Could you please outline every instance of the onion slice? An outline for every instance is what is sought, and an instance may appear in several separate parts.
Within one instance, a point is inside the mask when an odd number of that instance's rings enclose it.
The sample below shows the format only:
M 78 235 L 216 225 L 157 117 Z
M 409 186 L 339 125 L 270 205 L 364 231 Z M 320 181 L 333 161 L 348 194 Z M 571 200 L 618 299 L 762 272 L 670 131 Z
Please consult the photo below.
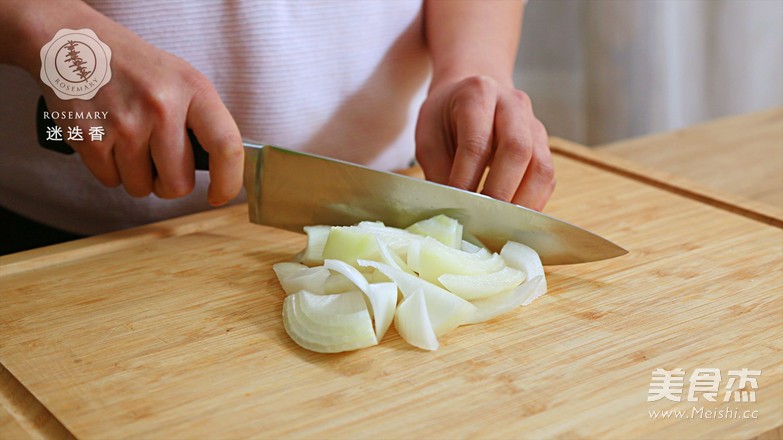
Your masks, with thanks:
M 375 323 L 376 339 L 380 341 L 388 329 L 393 319 L 398 297 L 397 292 L 397 286 L 393 283 L 380 283 L 370 284 L 358 270 L 352 266 L 342 261 L 337 260 L 327 259 L 324 265 L 326 269 L 334 271 L 344 276 L 358 287 L 369 299 Z
M 484 275 L 463 275 L 447 274 L 441 275 L 438 279 L 441 284 L 449 291 L 462 298 L 468 300 L 476 300 L 491 297 L 505 291 L 510 290 L 520 285 L 525 279 L 525 274 L 521 271 L 510 267 L 506 267 L 499 271 Z
M 547 290 L 547 285 L 543 266 L 539 256 L 535 250 L 523 244 L 517 242 L 509 241 L 502 248 L 500 254 L 508 266 L 524 272 L 528 280 L 536 277 L 541 276 L 543 281 L 539 285 L 536 290 L 534 295 L 525 305 L 529 304 L 533 300 L 545 294 Z
M 324 353 L 333 353 L 364 348 L 378 343 L 368 311 L 360 292 L 352 292 L 336 295 L 318 295 L 305 291 L 300 291 L 286 297 L 283 309 L 283 321 L 286 332 L 297 344 L 309 350 Z
M 529 304 L 535 297 L 536 292 L 543 282 L 544 276 L 538 276 L 529 280 L 517 287 L 507 292 L 484 299 L 471 302 L 477 309 L 465 324 L 474 324 L 486 321 L 516 308 L 520 306 Z
M 408 343 L 419 348 L 432 351 L 437 349 L 439 344 L 431 323 L 425 299 L 423 289 L 420 287 L 405 299 L 397 308 L 394 318 L 395 327 L 402 338 Z
M 330 274 L 328 270 L 322 266 L 310 268 L 303 266 L 305 268 L 293 271 L 294 266 L 281 266 L 275 265 L 273 268 L 278 276 L 281 285 L 287 296 L 302 290 L 306 290 L 312 293 L 319 294 L 325 294 L 324 288 L 325 283 Z
M 439 336 L 465 323 L 475 312 L 475 307 L 469 302 L 452 294 L 444 289 L 426 281 L 385 264 L 367 260 L 358 260 L 357 263 L 361 266 L 376 268 L 392 280 L 398 287 L 406 299 L 421 288 L 426 304 L 431 324 L 436 335 Z
M 301 260 L 304 264 L 313 266 L 323 264 L 323 251 L 332 227 L 331 226 L 317 225 L 315 226 L 308 226 L 304 227 L 304 231 L 307 235 L 307 243 L 306 247 L 301 254 Z

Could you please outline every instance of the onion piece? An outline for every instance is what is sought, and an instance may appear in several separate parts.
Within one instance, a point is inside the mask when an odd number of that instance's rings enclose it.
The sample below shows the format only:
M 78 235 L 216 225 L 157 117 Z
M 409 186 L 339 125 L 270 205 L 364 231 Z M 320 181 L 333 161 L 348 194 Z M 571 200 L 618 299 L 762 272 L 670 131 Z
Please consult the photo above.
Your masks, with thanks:
M 465 252 L 473 254 L 485 248 L 476 245 L 465 240 L 463 240 L 460 249 Z
M 395 253 L 404 258 L 406 255 L 409 244 L 414 241 L 420 241 L 423 237 L 412 233 L 402 229 L 386 226 L 381 222 L 369 222 L 365 221 L 359 223 L 355 228 L 361 231 L 371 233 L 378 239 L 384 243 Z
M 468 300 L 474 300 L 487 298 L 512 289 L 518 286 L 525 280 L 526 276 L 522 271 L 510 267 L 506 267 L 497 272 L 483 275 L 463 275 L 447 274 L 441 275 L 438 279 L 441 284 L 449 291 L 462 298 Z
M 449 247 L 460 249 L 463 235 L 463 226 L 456 220 L 445 215 L 442 214 L 417 222 L 405 229 L 405 230 L 415 234 L 427 237 L 431 237 Z
M 302 270 L 309 268 L 306 265 L 294 262 L 281 262 L 273 265 L 273 270 L 277 276 L 278 280 L 282 282 L 282 279 L 287 278 Z
M 307 244 L 300 257 L 301 262 L 310 266 L 323 264 L 323 250 L 332 227 L 331 226 L 317 225 L 315 226 L 307 226 L 303 228 L 305 233 L 307 234 Z
M 529 280 L 517 287 L 507 292 L 484 299 L 473 301 L 472 304 L 476 307 L 476 311 L 469 319 L 467 324 L 474 324 L 486 321 L 516 308 L 520 306 L 529 304 L 535 297 L 536 292 L 540 285 L 544 283 L 544 277 L 540 275 Z
M 500 255 L 505 261 L 508 266 L 519 270 L 525 273 L 528 280 L 541 275 L 543 280 L 537 288 L 535 294 L 525 305 L 529 304 L 533 300 L 545 294 L 547 290 L 547 285 L 543 266 L 539 256 L 535 250 L 523 244 L 516 242 L 508 241 L 501 250 Z
M 369 232 L 360 230 L 355 227 L 332 227 L 322 253 L 324 260 L 331 259 L 343 261 L 355 266 L 357 259 L 377 258 L 378 252 L 375 236 Z
M 411 345 L 427 350 L 435 351 L 439 345 L 438 341 L 430 320 L 423 289 L 419 287 L 400 304 L 397 308 L 394 318 L 395 327 L 402 338 Z
M 398 298 L 398 291 L 397 286 L 393 283 L 389 282 L 387 283 L 377 283 L 369 284 L 366 294 L 370 301 L 374 318 L 376 337 L 380 342 L 393 321 Z
M 337 260 L 327 259 L 324 265 L 326 269 L 332 270 L 341 274 L 356 285 L 369 299 L 375 323 L 376 338 L 380 341 L 390 325 L 394 316 L 394 312 L 397 301 L 397 286 L 393 283 L 380 283 L 370 284 L 358 270 L 352 266 L 342 261 Z
M 419 289 L 422 289 L 430 320 L 436 336 L 440 336 L 466 322 L 475 312 L 475 307 L 469 302 L 452 294 L 444 289 L 426 281 L 385 264 L 367 260 L 358 260 L 357 263 L 361 266 L 373 267 L 382 272 L 396 284 L 406 299 Z
M 380 258 L 381 262 L 389 265 L 396 269 L 397 269 L 412 275 L 416 275 L 407 264 L 381 240 L 378 238 L 376 238 L 378 247 L 380 254 Z
M 438 277 L 444 274 L 471 275 L 481 275 L 499 271 L 506 266 L 505 260 L 497 254 L 492 254 L 483 249 L 473 253 L 464 252 L 460 249 L 451 248 L 429 237 L 423 240 L 420 247 L 418 259 L 418 273 L 421 278 L 434 284 L 439 285 Z
M 367 292 L 369 283 L 362 274 L 354 267 L 346 262 L 334 259 L 326 259 L 324 262 L 324 268 L 334 271 L 344 276 L 363 292 Z
M 345 276 L 339 273 L 331 273 L 327 279 L 325 280 L 323 290 L 325 294 L 336 294 L 352 290 L 356 288 L 355 284 Z
M 278 267 L 276 273 L 280 272 L 278 276 L 281 285 L 287 296 L 302 290 L 306 290 L 312 293 L 319 294 L 324 294 L 325 283 L 330 274 L 328 270 L 322 266 L 310 268 L 306 267 L 283 277 L 279 277 L 292 268 Z
M 283 312 L 283 320 L 285 329 L 289 336 L 299 345 L 309 350 L 324 353 L 333 353 L 358 349 L 374 345 L 378 343 L 368 311 L 360 293 L 355 291 L 353 295 L 344 294 L 323 296 L 304 291 L 300 291 L 287 297 L 284 303 Z M 323 321 L 337 322 L 336 325 L 324 324 Z M 325 297 L 326 301 L 318 300 Z M 329 297 L 341 297 L 333 299 Z M 344 313 L 334 313 L 339 311 Z

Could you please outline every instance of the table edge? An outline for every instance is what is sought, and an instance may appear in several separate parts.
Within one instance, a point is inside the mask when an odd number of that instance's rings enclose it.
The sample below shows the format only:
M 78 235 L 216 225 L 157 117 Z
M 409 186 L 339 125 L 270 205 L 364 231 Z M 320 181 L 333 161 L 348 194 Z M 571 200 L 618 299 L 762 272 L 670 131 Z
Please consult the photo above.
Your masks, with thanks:
M 599 151 L 558 137 L 550 137 L 550 147 L 553 153 L 641 182 L 660 189 L 686 197 L 695 201 L 775 227 L 783 229 L 783 210 L 767 204 L 746 199 L 739 196 L 725 193 L 707 188 L 690 180 L 672 175 L 665 172 L 654 170 L 603 151 Z

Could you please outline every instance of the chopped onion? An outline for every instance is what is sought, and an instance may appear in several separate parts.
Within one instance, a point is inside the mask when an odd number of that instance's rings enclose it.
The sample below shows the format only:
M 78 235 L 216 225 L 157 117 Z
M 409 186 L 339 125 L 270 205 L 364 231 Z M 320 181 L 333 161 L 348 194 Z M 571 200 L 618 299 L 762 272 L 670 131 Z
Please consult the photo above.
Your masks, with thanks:
M 539 256 L 535 250 L 523 244 L 517 242 L 509 241 L 502 248 L 500 254 L 508 266 L 524 272 L 528 280 L 541 275 L 542 281 L 536 290 L 532 298 L 522 305 L 526 305 L 547 292 L 547 286 L 543 266 Z
M 521 305 L 529 304 L 533 300 L 537 290 L 543 282 L 543 276 L 538 276 L 529 280 L 517 287 L 507 292 L 481 300 L 473 301 L 472 304 L 476 307 L 476 311 L 469 319 L 467 324 L 474 324 L 486 321 L 509 311 Z
M 427 306 L 434 333 L 439 336 L 465 323 L 475 311 L 475 307 L 469 302 L 433 284 L 385 264 L 366 260 L 357 260 L 358 264 L 362 266 L 373 267 L 384 273 L 388 277 L 398 286 L 404 297 L 408 297 L 418 290 L 422 290 Z
M 318 265 L 323 264 L 323 250 L 328 238 L 332 226 L 317 225 L 304 227 L 304 230 L 307 235 L 307 245 L 302 253 L 301 258 L 302 263 L 309 265 Z
M 397 308 L 394 318 L 395 327 L 402 338 L 408 343 L 419 348 L 432 351 L 437 349 L 439 345 L 437 338 L 432 326 L 423 291 L 424 290 L 420 287 L 405 299 Z
M 468 300 L 474 300 L 481 299 L 493 296 L 505 291 L 511 290 L 521 284 L 525 279 L 525 275 L 522 271 L 514 269 L 510 267 L 506 267 L 497 272 L 483 275 L 463 275 L 447 274 L 441 275 L 438 279 L 443 286 L 449 291 L 462 298 Z
M 328 270 L 322 266 L 317 267 L 305 268 L 292 273 L 289 275 L 284 274 L 291 268 L 279 267 L 277 271 L 279 280 L 283 289 L 288 296 L 301 290 L 305 290 L 317 294 L 321 294 L 325 293 L 324 289 L 326 281 L 330 274 Z
M 450 247 L 460 249 L 463 236 L 463 226 L 456 220 L 441 214 L 431 218 L 420 221 L 406 228 L 406 231 L 427 237 L 432 237 L 445 245 Z
M 431 238 L 425 238 L 421 243 L 418 258 L 413 258 L 418 264 L 418 273 L 421 278 L 439 286 L 438 277 L 444 274 L 471 275 L 481 275 L 496 272 L 504 268 L 506 264 L 498 254 L 491 254 L 483 249 L 473 253 L 464 252 L 460 249 L 451 248 Z
M 296 343 L 309 350 L 325 353 L 334 353 L 368 347 L 378 343 L 367 308 L 360 292 L 346 293 L 335 295 L 318 295 L 305 291 L 300 291 L 287 297 L 284 303 L 283 318 L 285 330 Z
M 386 226 L 380 222 L 364 221 L 355 226 L 314 226 L 305 228 L 308 238 L 307 247 L 300 253 L 301 261 L 313 267 L 297 263 L 277 263 L 273 268 L 287 296 L 284 303 L 283 320 L 286 331 L 295 342 L 306 349 L 328 353 L 352 350 L 378 344 L 393 321 L 402 338 L 411 345 L 427 350 L 438 349 L 438 337 L 461 325 L 482 322 L 530 302 L 547 291 L 541 260 L 534 250 L 520 243 L 508 242 L 499 253 L 492 253 L 474 236 L 465 231 L 456 220 L 440 215 L 418 222 L 404 230 Z
M 382 283 L 370 284 L 358 270 L 352 266 L 342 261 L 336 260 L 326 259 L 324 267 L 334 271 L 344 276 L 358 287 L 369 299 L 375 323 L 376 336 L 378 341 L 380 341 L 390 325 L 394 316 L 394 312 L 397 302 L 397 286 L 393 283 Z
M 278 280 L 282 282 L 282 279 L 287 278 L 292 275 L 300 271 L 309 268 L 303 264 L 298 263 L 294 262 L 281 262 L 273 265 L 273 270 L 277 276 Z

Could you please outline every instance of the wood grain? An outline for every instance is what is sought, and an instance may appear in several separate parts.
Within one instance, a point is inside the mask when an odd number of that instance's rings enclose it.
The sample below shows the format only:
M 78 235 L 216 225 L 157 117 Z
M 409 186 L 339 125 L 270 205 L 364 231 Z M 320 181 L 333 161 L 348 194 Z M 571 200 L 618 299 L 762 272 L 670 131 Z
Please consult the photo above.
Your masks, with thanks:
M 586 147 L 554 136 L 550 141 L 550 148 L 555 153 L 590 165 L 664 190 L 703 203 L 765 223 L 778 227 L 783 227 L 783 208 L 744 198 L 735 194 L 723 192 L 707 187 L 695 182 L 669 173 L 644 166 L 595 149 Z
M 345 354 L 325 355 L 307 352 L 290 341 L 281 324 L 282 294 L 269 265 L 290 257 L 305 244 L 301 235 L 247 223 L 242 205 L 128 231 L 119 244 L 101 240 L 0 258 L 0 362 L 78 438 L 234 438 L 238 437 L 301 438 L 555 438 L 752 438 L 783 426 L 783 233 L 782 229 L 556 154 L 559 183 L 548 212 L 599 233 L 631 251 L 619 259 L 582 265 L 547 267 L 549 294 L 531 305 L 484 324 L 460 328 L 444 337 L 439 351 L 430 354 L 407 346 L 392 329 L 378 347 Z M 680 367 L 691 373 L 695 368 L 762 369 L 756 403 L 733 403 L 736 408 L 759 410 L 757 420 L 650 419 L 649 410 L 691 409 L 693 402 L 646 401 L 652 369 Z
M 0 438 L 6 440 L 73 439 L 72 435 L 63 426 L 38 400 L 0 364 Z
M 610 153 L 619 157 L 636 162 L 648 168 L 665 172 L 697 183 L 707 188 L 783 209 L 783 106 L 746 115 L 725 118 L 667 133 L 620 141 L 597 147 L 603 153 Z

